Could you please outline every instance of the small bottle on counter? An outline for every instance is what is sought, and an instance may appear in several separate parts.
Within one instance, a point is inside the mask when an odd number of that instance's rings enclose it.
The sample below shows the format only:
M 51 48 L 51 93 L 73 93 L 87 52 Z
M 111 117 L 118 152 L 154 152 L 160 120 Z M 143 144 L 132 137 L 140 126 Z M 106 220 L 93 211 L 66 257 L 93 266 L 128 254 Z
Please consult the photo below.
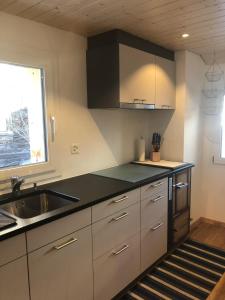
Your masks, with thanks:
M 141 136 L 141 137 L 138 141 L 137 147 L 138 157 L 138 161 L 145 161 L 145 140 L 143 136 Z

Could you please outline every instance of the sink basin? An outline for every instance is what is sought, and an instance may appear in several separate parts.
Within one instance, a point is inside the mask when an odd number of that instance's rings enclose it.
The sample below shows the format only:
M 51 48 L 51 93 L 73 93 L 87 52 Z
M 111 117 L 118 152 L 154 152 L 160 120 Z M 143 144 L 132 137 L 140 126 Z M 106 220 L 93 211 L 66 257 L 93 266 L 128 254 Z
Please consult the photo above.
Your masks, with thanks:
M 34 194 L 26 195 L 22 198 L 17 200 L 0 206 L 1 209 L 15 216 L 23 219 L 32 218 L 43 214 L 63 207 L 74 203 L 74 201 L 72 200 L 65 199 L 59 196 L 52 192 L 47 191 L 43 192 L 44 191 L 38 191 Z

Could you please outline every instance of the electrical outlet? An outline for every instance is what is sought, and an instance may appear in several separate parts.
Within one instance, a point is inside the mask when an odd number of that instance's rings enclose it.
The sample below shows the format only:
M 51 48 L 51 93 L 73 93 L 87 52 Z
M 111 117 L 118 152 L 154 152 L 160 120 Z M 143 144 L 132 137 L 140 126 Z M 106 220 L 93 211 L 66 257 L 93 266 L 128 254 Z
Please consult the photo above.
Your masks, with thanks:
M 79 154 L 79 146 L 76 144 L 72 144 L 71 147 L 71 154 Z

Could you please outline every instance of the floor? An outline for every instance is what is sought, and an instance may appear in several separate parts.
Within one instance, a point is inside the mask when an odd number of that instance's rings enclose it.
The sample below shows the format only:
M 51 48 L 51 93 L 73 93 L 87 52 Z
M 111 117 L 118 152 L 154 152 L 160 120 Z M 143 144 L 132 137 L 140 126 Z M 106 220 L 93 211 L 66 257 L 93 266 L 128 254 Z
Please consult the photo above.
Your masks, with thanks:
M 199 224 L 194 227 L 191 233 L 191 238 L 194 240 L 225 250 L 225 224 L 223 223 L 218 223 L 208 220 L 204 219 L 199 222 Z M 212 293 L 207 299 L 208 300 L 225 300 L 225 274 L 214 289 Z
M 199 222 L 199 224 L 195 227 L 194 228 L 191 233 L 191 238 L 194 240 L 211 245 L 212 246 L 225 250 L 225 224 L 221 223 L 217 223 L 207 220 L 203 220 Z

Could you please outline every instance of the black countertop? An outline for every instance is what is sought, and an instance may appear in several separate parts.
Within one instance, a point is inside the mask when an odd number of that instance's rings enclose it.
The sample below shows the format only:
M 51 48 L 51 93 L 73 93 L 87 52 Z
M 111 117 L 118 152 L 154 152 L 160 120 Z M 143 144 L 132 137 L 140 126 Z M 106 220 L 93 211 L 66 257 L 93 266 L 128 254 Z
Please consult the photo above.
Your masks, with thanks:
M 92 174 L 87 174 L 39 186 L 37 190 L 52 191 L 59 195 L 66 197 L 74 201 L 71 205 L 62 208 L 39 216 L 31 219 L 17 219 L 17 225 L 0 231 L 0 240 L 2 240 L 50 222 L 59 218 L 92 206 L 105 200 L 129 191 L 156 180 L 169 176 L 176 171 L 168 169 L 164 169 L 161 173 L 143 180 L 134 183 L 116 179 L 109 178 Z M 15 197 L 13 198 L 11 194 L 6 194 L 1 196 L 0 197 L 0 204 L 3 204 L 7 202 L 16 201 Z M 21 191 L 20 198 L 24 195 L 34 192 L 31 188 Z M 181 169 L 194 166 L 189 164 L 188 164 Z M 176 170 L 177 173 L 180 170 Z M 79 199 L 79 201 L 75 200 Z

